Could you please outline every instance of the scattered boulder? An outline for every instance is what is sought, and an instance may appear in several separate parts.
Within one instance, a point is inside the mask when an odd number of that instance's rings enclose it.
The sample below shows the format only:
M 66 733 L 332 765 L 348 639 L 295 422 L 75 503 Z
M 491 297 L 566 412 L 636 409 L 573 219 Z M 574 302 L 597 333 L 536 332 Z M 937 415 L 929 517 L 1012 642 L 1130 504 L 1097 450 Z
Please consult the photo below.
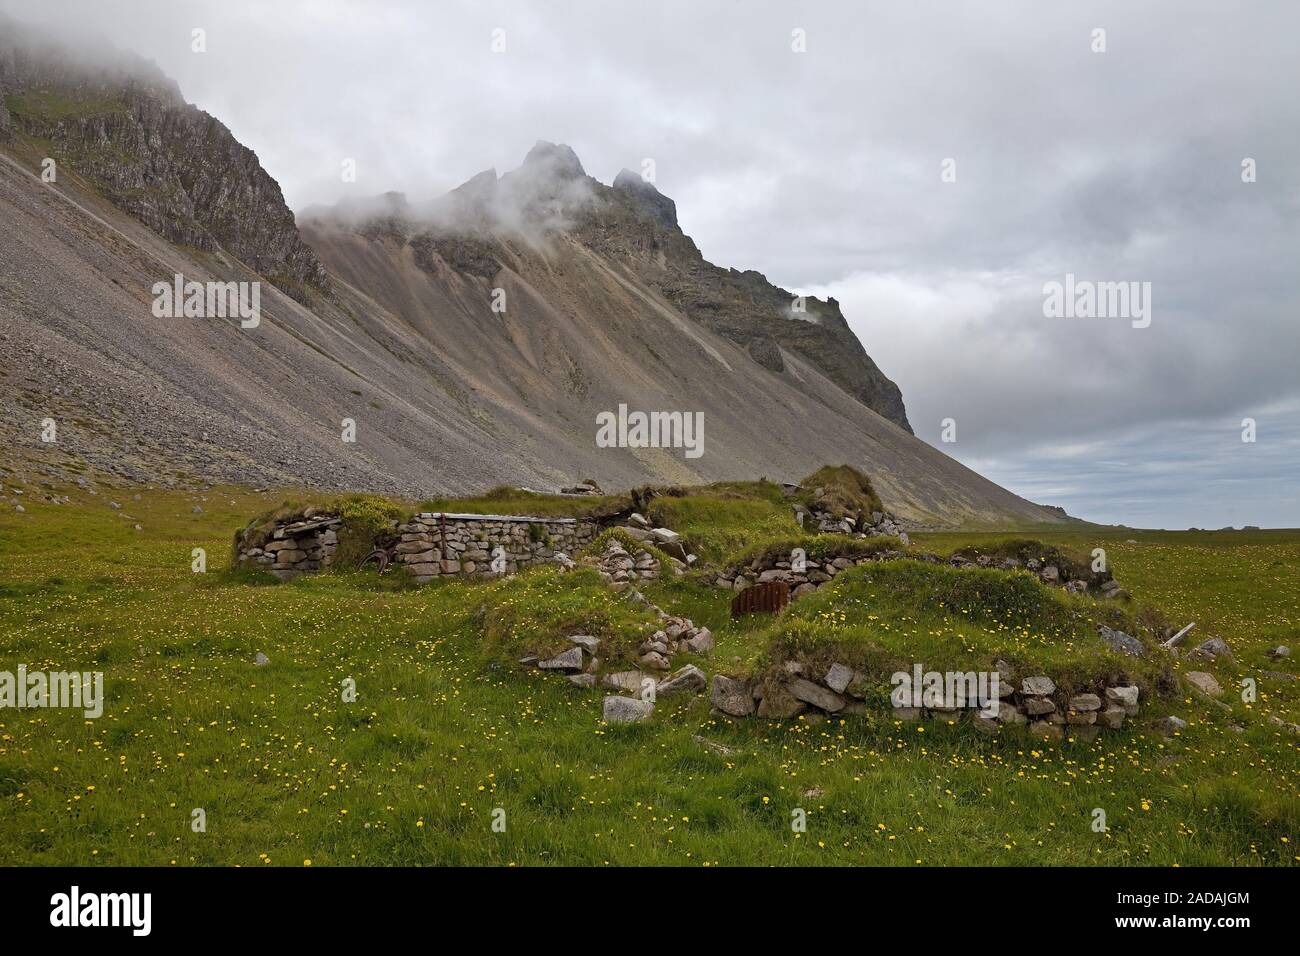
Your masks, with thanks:
M 637 698 L 614 695 L 604 697 L 602 717 L 605 721 L 611 723 L 628 723 L 646 720 L 652 715 L 654 707 L 652 702 Z
M 1143 657 L 1147 654 L 1145 648 L 1139 640 L 1131 635 L 1104 625 L 1098 625 L 1098 632 L 1103 641 L 1116 651 L 1136 657 Z
M 714 637 L 708 628 L 700 628 L 693 637 L 686 640 L 686 646 L 691 652 L 704 656 L 708 656 L 713 652 L 715 645 Z
M 565 670 L 580 671 L 583 667 L 583 649 L 578 646 L 574 646 L 549 659 L 538 661 L 537 667 L 544 670 Z
M 1278 660 L 1284 658 L 1289 657 L 1291 652 L 1290 648 L 1284 645 L 1281 645 L 1268 651 L 1267 656 L 1273 660 Z
M 1189 659 L 1206 660 L 1213 660 L 1221 657 L 1230 661 L 1235 660 L 1227 644 L 1223 639 L 1215 637 L 1203 641 L 1187 654 Z
M 1184 673 L 1184 678 L 1193 688 L 1210 697 L 1217 698 L 1223 694 L 1223 689 L 1214 676 L 1208 672 L 1196 671 Z
M 584 635 L 570 635 L 568 640 L 593 656 L 597 653 L 600 644 L 600 640 L 592 636 Z
M 997 721 L 1004 724 L 1022 724 L 1026 722 L 1027 718 L 1014 705 L 1004 702 L 999 702 Z
M 263 653 L 259 651 L 256 655 L 254 660 L 255 666 L 261 667 L 270 664 L 270 659 Z
M 689 664 L 676 671 L 658 685 L 657 696 L 670 696 L 681 693 L 697 694 L 702 692 L 708 684 L 707 678 L 703 671 L 694 665 Z
M 1157 722 L 1156 726 L 1159 731 L 1168 737 L 1185 729 L 1189 726 L 1186 721 L 1178 717 L 1172 715 L 1163 718 Z
M 594 688 L 596 685 L 596 678 L 595 674 L 589 673 L 581 673 L 567 676 L 567 680 L 576 686 L 586 689 Z
M 1127 716 L 1136 716 L 1139 711 L 1138 701 L 1139 697 L 1139 688 L 1135 686 L 1121 686 L 1106 688 L 1106 697 L 1108 701 L 1122 707 Z
M 1100 725 L 1109 729 L 1118 729 L 1122 727 L 1126 714 L 1125 707 L 1117 705 L 1110 705 L 1098 715 L 1097 720 Z

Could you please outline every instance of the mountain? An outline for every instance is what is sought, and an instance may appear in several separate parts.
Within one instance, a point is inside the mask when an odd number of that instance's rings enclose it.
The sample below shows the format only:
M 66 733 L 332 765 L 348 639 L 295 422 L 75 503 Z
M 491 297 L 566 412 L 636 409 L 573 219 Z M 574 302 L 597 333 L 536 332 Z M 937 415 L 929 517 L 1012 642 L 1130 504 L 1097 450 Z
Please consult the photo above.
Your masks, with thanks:
M 185 102 L 176 86 L 152 66 L 121 54 L 88 59 L 10 25 L 0 25 L 0 431 L 7 466 L 63 478 L 89 467 L 138 481 L 215 480 L 367 489 L 419 496 L 511 483 L 547 490 L 589 476 L 609 487 L 764 476 L 791 481 L 825 463 L 850 462 L 868 470 L 891 511 L 922 521 L 1056 522 L 1060 518 L 988 481 L 911 435 L 901 396 L 853 336 L 835 300 L 797 299 L 760 275 L 712 266 L 677 225 L 675 203 L 639 176 L 623 171 L 609 187 L 588 176 L 572 149 L 543 142 L 503 176 L 490 169 L 443 197 L 414 203 L 397 193 L 306 211 L 298 224 L 273 179 L 222 123 Z M 157 318 L 155 286 L 179 275 L 192 281 L 261 282 L 261 322 L 248 328 L 235 318 Z M 690 457 L 681 448 L 598 448 L 597 417 L 625 405 L 631 411 L 670 411 L 703 417 L 702 455 Z M 45 419 L 58 423 L 58 441 L 39 440 Z M 41 181 L 48 158 L 55 161 L 56 181 Z M 343 441 L 350 419 L 356 441 Z

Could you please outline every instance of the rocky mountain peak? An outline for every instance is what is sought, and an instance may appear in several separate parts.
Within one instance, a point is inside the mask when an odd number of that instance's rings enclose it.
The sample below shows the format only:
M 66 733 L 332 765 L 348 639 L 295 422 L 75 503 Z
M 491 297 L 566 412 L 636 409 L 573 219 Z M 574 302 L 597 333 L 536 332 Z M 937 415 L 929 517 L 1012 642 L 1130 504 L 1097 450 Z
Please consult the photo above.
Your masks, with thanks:
M 550 174 L 560 178 L 569 179 L 585 177 L 586 173 L 578 157 L 571 147 L 564 144 L 555 144 L 547 141 L 539 140 L 526 155 L 522 168 L 537 167 L 544 167 Z
M 678 228 L 675 201 L 659 192 L 655 185 L 624 167 L 616 177 L 613 183 L 614 190 L 630 195 L 647 214 L 660 223 L 671 228 Z
M 304 284 L 323 288 L 328 283 L 324 267 L 301 239 L 278 183 L 264 170 L 255 154 L 236 140 L 221 122 L 185 101 L 177 85 L 152 64 L 137 58 L 62 45 L 9 21 L 0 32 L 0 91 L 5 110 L 0 116 L 10 142 L 25 143 L 86 179 L 108 200 L 168 240 L 208 251 L 223 250 L 299 298 Z

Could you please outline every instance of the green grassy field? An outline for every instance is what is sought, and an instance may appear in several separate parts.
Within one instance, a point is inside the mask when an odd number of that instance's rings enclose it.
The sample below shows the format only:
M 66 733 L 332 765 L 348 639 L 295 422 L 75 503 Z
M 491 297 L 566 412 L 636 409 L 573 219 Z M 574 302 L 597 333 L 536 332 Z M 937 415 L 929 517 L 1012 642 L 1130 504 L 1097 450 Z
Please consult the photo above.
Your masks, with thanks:
M 279 585 L 226 571 L 232 533 L 284 497 L 233 489 L 188 493 L 127 489 L 90 496 L 72 489 L 69 505 L 26 502 L 26 514 L 0 513 L 0 669 L 104 671 L 107 703 L 99 720 L 66 710 L 0 710 L 0 864 L 304 865 L 391 864 L 961 865 L 980 864 L 1294 865 L 1300 857 L 1300 740 L 1267 719 L 1300 723 L 1296 658 L 1272 663 L 1263 652 L 1278 643 L 1300 645 L 1300 532 L 1156 533 L 1087 529 L 1040 537 L 1082 551 L 1104 545 L 1116 575 L 1140 602 L 1159 606 L 1174 624 L 1198 621 L 1195 637 L 1223 636 L 1236 652 L 1236 663 L 1215 665 L 1229 710 L 1173 695 L 1095 743 L 1042 743 L 1012 729 L 990 739 L 965 726 L 896 723 L 883 712 L 838 720 L 734 723 L 710 716 L 706 698 L 661 702 L 647 724 L 608 727 L 599 722 L 601 693 L 506 665 L 509 652 L 575 618 L 612 632 L 635 624 L 590 580 L 564 595 L 543 577 L 403 588 L 369 574 L 335 573 Z M 713 559 L 795 531 L 780 501 L 740 498 L 721 505 L 685 497 L 655 503 Z M 675 580 L 645 589 L 652 601 L 714 628 L 719 644 L 708 671 L 748 667 L 767 653 L 774 622 L 728 619 L 728 596 L 697 581 Z M 836 605 L 856 634 L 880 633 L 880 608 L 849 600 Z M 918 535 L 923 546 L 944 552 L 997 535 Z M 1189 729 L 1168 741 L 1149 726 L 1164 712 L 1187 718 Z M 1248 706 L 1233 696 L 1242 676 L 1258 680 L 1259 700 Z M 194 547 L 207 550 L 208 572 L 190 570 Z M 206 833 L 190 829 L 195 808 L 206 811 Z M 792 831 L 793 811 L 807 812 L 807 832 Z M 340 686 L 353 678 L 358 699 L 345 704 Z M 1097 808 L 1106 811 L 1107 833 L 1091 828 Z M 926 637 L 947 624 L 924 620 Z

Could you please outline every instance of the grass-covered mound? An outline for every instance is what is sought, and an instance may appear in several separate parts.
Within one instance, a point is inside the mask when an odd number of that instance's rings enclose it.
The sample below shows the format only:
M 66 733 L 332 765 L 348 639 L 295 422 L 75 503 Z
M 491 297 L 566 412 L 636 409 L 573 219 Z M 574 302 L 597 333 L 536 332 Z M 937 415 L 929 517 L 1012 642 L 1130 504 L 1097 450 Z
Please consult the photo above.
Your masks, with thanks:
M 572 646 L 567 637 L 579 633 L 601 638 L 600 654 L 603 669 L 621 663 L 635 664 L 637 645 L 657 629 L 657 618 L 644 604 L 636 603 L 605 585 L 595 570 L 585 568 L 566 572 L 558 568 L 544 567 L 530 570 L 480 587 L 475 595 L 479 608 L 475 616 L 482 630 L 481 652 L 486 659 L 512 664 L 529 652 L 549 657 Z
M 799 530 L 790 503 L 784 496 L 780 485 L 766 480 L 748 482 L 720 482 L 697 487 L 657 489 L 646 510 L 646 517 L 654 524 L 672 528 L 688 541 L 693 552 L 706 562 L 719 562 L 731 553 L 770 539 L 798 534 Z
M 1017 674 L 1046 673 L 1067 690 L 1092 684 L 1099 677 L 1122 674 L 1145 683 L 1155 677 L 1158 665 L 1113 651 L 1096 635 L 1098 622 L 1139 634 L 1137 625 L 1118 608 L 1043 586 L 1029 574 L 988 569 L 962 569 L 911 560 L 893 560 L 864 565 L 843 573 L 817 591 L 795 602 L 769 626 L 767 664 L 776 665 L 795 659 L 821 667 L 838 660 L 869 675 L 880 675 L 886 688 L 888 675 L 921 662 L 927 670 L 993 670 L 996 660 L 1006 660 Z
M 1045 543 L 1039 540 L 1027 538 L 1013 538 L 965 546 L 954 550 L 951 556 L 960 556 L 974 562 L 983 555 L 996 560 L 1014 558 L 1023 564 L 1036 558 L 1042 566 L 1053 565 L 1057 567 L 1062 581 L 1073 580 L 1089 581 L 1101 577 L 1110 577 L 1110 573 L 1093 573 L 1091 566 L 1091 559 L 1072 549 Z
M 829 512 L 839 517 L 870 518 L 873 511 L 884 511 L 882 502 L 866 474 L 850 465 L 824 466 L 803 479 L 800 484 L 802 489 L 795 497 L 799 502 L 815 510 Z
M 239 548 L 262 547 L 280 526 L 319 517 L 336 515 L 343 519 L 338 531 L 338 544 L 333 565 L 334 569 L 352 569 L 373 548 L 390 544 L 396 539 L 395 528 L 410 518 L 417 509 L 408 503 L 374 494 L 350 494 L 335 496 L 317 496 L 288 500 L 254 518 L 234 535 L 234 555 L 237 559 Z
M 803 549 L 808 560 L 820 563 L 842 557 L 850 559 L 875 556 L 887 551 L 899 551 L 904 552 L 908 550 L 897 537 L 881 536 L 862 538 L 839 534 L 805 534 L 762 541 L 727 556 L 723 563 L 726 569 L 742 569 L 756 561 L 765 563 L 772 559 L 788 560 L 795 547 Z

